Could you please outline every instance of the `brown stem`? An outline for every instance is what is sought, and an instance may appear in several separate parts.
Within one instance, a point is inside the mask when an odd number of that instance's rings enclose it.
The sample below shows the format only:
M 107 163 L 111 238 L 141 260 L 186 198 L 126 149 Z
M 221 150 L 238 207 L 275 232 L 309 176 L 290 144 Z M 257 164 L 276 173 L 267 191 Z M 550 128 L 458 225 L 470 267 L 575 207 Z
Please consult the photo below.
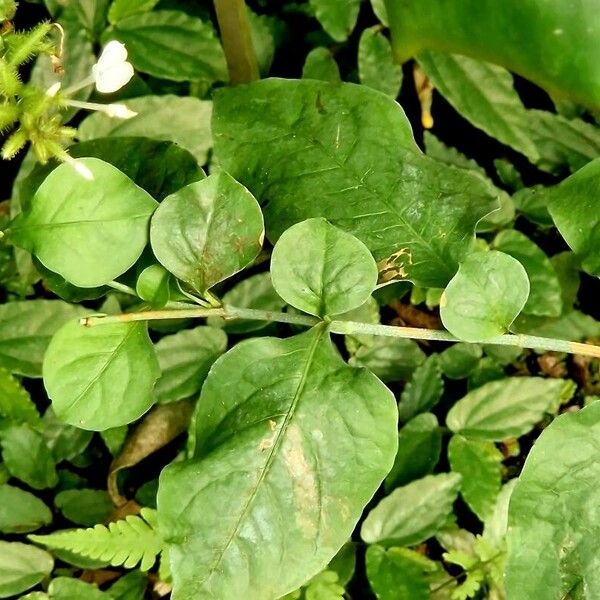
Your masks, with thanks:
M 247 9 L 244 0 L 214 0 L 214 4 L 220 31 L 231 83 L 235 85 L 259 80 L 259 73 L 257 60 L 251 37 L 251 32 Z

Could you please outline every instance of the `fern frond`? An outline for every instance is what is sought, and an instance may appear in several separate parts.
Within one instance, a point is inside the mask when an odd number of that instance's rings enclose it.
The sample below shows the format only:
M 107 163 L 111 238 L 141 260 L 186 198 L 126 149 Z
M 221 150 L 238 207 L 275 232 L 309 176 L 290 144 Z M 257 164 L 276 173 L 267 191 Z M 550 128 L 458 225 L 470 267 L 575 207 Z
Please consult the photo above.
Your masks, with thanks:
M 31 535 L 27 537 L 32 541 L 52 549 L 67 550 L 94 559 L 107 561 L 113 566 L 123 566 L 131 569 L 141 562 L 140 569 L 145 572 L 154 565 L 157 555 L 163 550 L 163 541 L 157 530 L 156 511 L 148 508 L 143 508 L 138 516 L 129 516 L 124 519 L 111 523 L 107 526 L 97 524 L 94 528 L 68 530 L 47 535 Z

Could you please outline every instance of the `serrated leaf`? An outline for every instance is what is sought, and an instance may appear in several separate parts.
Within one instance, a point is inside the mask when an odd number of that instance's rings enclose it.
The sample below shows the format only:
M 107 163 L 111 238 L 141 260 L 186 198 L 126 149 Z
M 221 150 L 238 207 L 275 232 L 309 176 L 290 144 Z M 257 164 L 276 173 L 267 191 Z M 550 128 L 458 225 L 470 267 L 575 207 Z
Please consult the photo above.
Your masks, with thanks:
M 162 374 L 156 384 L 155 393 L 158 403 L 167 403 L 191 397 L 199 391 L 210 368 L 215 361 L 227 348 L 227 336 L 222 330 L 211 327 L 201 326 L 190 330 L 184 330 L 172 335 L 163 337 L 155 346 L 156 353 Z
M 361 538 L 368 543 L 382 543 L 386 545 L 415 545 L 433 536 L 445 523 L 452 511 L 452 507 L 460 488 L 461 476 L 454 472 L 427 476 L 396 489 L 369 512 L 361 528 Z
M 127 17 L 137 13 L 146 12 L 152 10 L 159 0 L 113 0 L 108 13 L 108 19 L 109 23 L 114 24 Z
M 105 490 L 88 489 L 75 489 L 71 490 L 64 490 L 56 495 L 54 501 L 56 507 L 63 515 L 68 520 L 78 525 L 90 527 L 99 523 L 104 523 L 113 512 L 115 508 L 108 494 Z
M 415 144 L 409 124 L 399 105 L 394 100 L 364 86 L 309 81 L 269 80 L 220 92 L 216 96 L 213 126 L 219 164 L 246 185 L 265 206 L 268 238 L 274 242 L 290 225 L 312 217 L 322 217 L 359 238 L 372 252 L 385 279 L 407 279 L 427 287 L 443 287 L 455 273 L 458 263 L 469 251 L 476 223 L 485 215 L 498 207 L 496 191 L 480 178 L 437 162 L 423 155 Z M 319 190 L 319 202 L 315 202 L 315 190 Z
M 310 0 L 310 4 L 323 28 L 335 41 L 340 42 L 345 41 L 356 25 L 360 6 L 360 0 Z
M 438 355 L 432 355 L 414 370 L 412 377 L 407 383 L 404 388 L 401 395 L 398 407 L 400 420 L 405 422 L 411 419 L 419 413 L 430 410 L 441 399 L 444 388 Z
M 113 600 L 144 600 L 146 590 L 148 586 L 148 577 L 139 571 L 133 571 L 121 577 L 114 583 L 110 587 L 107 592 Z M 161 581 L 165 580 L 161 576 Z
M 53 338 L 44 358 L 44 384 L 56 415 L 68 423 L 83 429 L 99 431 L 132 422 L 146 412 L 155 401 L 152 391 L 160 372 L 158 361 L 149 337 L 146 323 L 117 323 L 86 327 L 75 321 L 63 327 Z
M 519 333 L 525 333 L 542 337 L 561 339 L 569 341 L 583 341 L 600 336 L 600 322 L 588 315 L 576 310 L 573 310 L 560 317 L 552 319 L 531 317 L 524 316 L 516 321 L 514 325 L 515 331 Z
M 101 112 L 97 112 L 85 118 L 78 128 L 79 139 L 83 142 L 107 136 L 118 137 L 142 136 L 174 142 L 192 154 L 200 165 L 205 164 L 213 142 L 210 124 L 212 109 L 212 102 L 191 97 L 183 97 L 172 95 L 148 96 L 128 99 L 126 105 L 132 111 L 138 114 L 132 118 L 125 120 L 112 119 Z M 167 193 L 172 193 L 191 181 L 187 181 Z M 170 165 L 174 166 L 174 157 L 170 157 Z M 171 175 L 170 181 L 178 180 Z
M 5 418 L 14 423 L 28 423 L 33 425 L 38 424 L 40 420 L 40 416 L 36 406 L 26 390 L 15 377 L 12 376 L 8 370 L 0 367 L 0 416 Z
M 560 283 L 553 265 L 542 249 L 521 232 L 514 230 L 506 230 L 499 233 L 492 242 L 494 248 L 517 259 L 524 267 L 530 283 L 530 292 L 522 313 L 543 316 L 558 317 L 562 311 L 562 300 Z
M 49 269 L 61 275 L 69 282 L 80 287 L 95 287 L 110 282 L 131 267 L 139 257 L 148 239 L 148 222 L 158 203 L 120 171 L 111 165 L 95 158 L 78 159 L 79 164 L 89 169 L 93 176 L 91 181 L 83 177 L 69 165 L 64 164 L 56 168 L 39 187 L 28 210 L 17 217 L 10 229 L 10 237 L 14 243 L 34 254 Z
M 190 81 L 205 80 L 211 82 L 228 80 L 223 50 L 212 24 L 179 11 L 161 10 L 134 14 L 120 20 L 103 34 L 103 41 L 115 39 L 125 44 L 128 51 L 128 58 L 137 70 L 162 79 L 177 81 Z
M 505 333 L 526 303 L 529 293 L 529 282 L 526 271 L 519 261 L 508 255 L 497 251 L 482 251 L 470 253 L 461 264 L 457 273 L 446 287 L 440 303 L 440 316 L 445 327 L 454 335 L 460 339 L 469 342 L 482 342 Z
M 32 494 L 28 492 L 7 484 L 2 484 L 0 487 L 0 532 L 5 533 L 24 533 L 33 531 L 45 525 L 48 525 L 52 520 L 52 514 L 44 502 Z
M 579 412 L 563 414 L 552 422 L 537 440 L 527 458 L 522 472 L 513 492 L 509 506 L 508 559 L 506 574 L 507 594 L 513 600 L 528 600 L 532 597 L 554 599 L 573 598 L 592 599 L 600 595 L 600 580 L 597 565 L 597 541 L 599 533 L 597 509 L 600 500 L 598 488 L 593 483 L 599 477 L 600 456 L 597 440 L 600 433 L 600 403 L 593 403 Z
M 399 432 L 398 451 L 392 468 L 385 480 L 386 491 L 420 478 L 432 472 L 438 462 L 441 450 L 442 432 L 438 424 L 437 418 L 432 413 L 422 413 L 410 420 Z
M 48 600 L 110 600 L 110 596 L 99 589 L 96 585 L 74 578 L 64 576 L 53 579 L 48 587 Z
M 340 71 L 337 63 L 330 50 L 324 47 L 318 47 L 311 50 L 306 57 L 303 67 L 302 76 L 305 79 L 315 79 L 335 83 L 341 81 Z
M 16 542 L 0 541 L 0 598 L 6 598 L 15 596 L 33 587 L 49 575 L 53 568 L 54 562 L 50 554 L 34 546 Z
M 28 536 L 32 541 L 52 549 L 62 549 L 81 554 L 90 558 L 107 561 L 113 566 L 123 566 L 130 569 L 138 565 L 142 571 L 146 571 L 154 565 L 157 555 L 162 551 L 163 542 L 158 532 L 156 522 L 156 511 L 146 508 L 142 508 L 139 516 L 130 515 L 124 519 L 112 522 L 105 526 L 99 524 L 92 528 L 61 531 L 45 535 L 32 535 Z
M 449 442 L 448 451 L 448 457 L 452 471 L 458 473 L 462 476 L 461 485 L 461 495 L 474 513 L 479 517 L 481 521 L 485 521 L 492 513 L 501 487 L 501 469 L 502 455 L 492 442 L 477 440 L 471 440 L 459 435 L 454 435 Z
M 191 430 L 194 460 L 170 465 L 161 475 L 158 498 L 160 528 L 169 544 L 175 600 L 189 597 L 262 599 L 279 597 L 297 588 L 329 563 L 350 535 L 364 507 L 391 467 L 397 444 L 397 415 L 394 397 L 371 373 L 346 366 L 335 350 L 322 325 L 288 339 L 260 338 L 242 342 L 216 361 L 204 385 Z M 348 436 L 346 415 L 351 415 L 354 435 Z M 248 536 L 253 538 L 252 546 L 247 545 Z M 254 552 L 257 543 L 263 550 Z
M 517 437 L 529 432 L 552 406 L 558 406 L 565 381 L 558 379 L 545 379 L 538 377 L 512 377 L 488 383 L 470 392 L 456 403 L 450 410 L 446 419 L 446 423 L 450 430 L 469 438 L 487 441 L 501 441 L 510 437 Z
M 214 285 L 241 270 L 253 261 L 260 251 L 264 234 L 264 225 L 260 208 L 251 193 L 226 173 L 221 172 L 185 187 L 163 200 L 152 219 L 150 236 L 153 251 L 160 263 L 169 271 L 202 294 Z
M 0 305 L 0 365 L 13 373 L 30 377 L 41 377 L 43 357 L 47 347 L 56 331 L 69 321 L 83 316 L 86 312 L 82 307 L 71 305 L 59 300 L 45 300 L 37 299 L 18 302 L 12 302 Z
M 366 558 L 366 567 L 369 583 L 378 600 L 430 600 L 429 587 L 421 569 L 417 564 L 409 559 L 397 548 L 385 549 L 377 545 L 367 547 Z
M 378 275 L 377 266 L 367 247 L 353 236 L 331 225 L 324 219 L 309 219 L 293 226 L 281 235 L 275 246 L 271 260 L 271 276 L 273 285 L 278 294 L 289 304 L 302 311 L 321 317 L 338 315 L 357 308 L 366 302 L 375 288 Z
M 388 95 L 394 98 L 398 96 L 402 84 L 403 76 L 402 66 L 395 63 L 393 57 L 390 42 L 381 31 L 379 26 L 364 29 L 360 38 L 358 52 L 358 62 L 359 78 L 361 83 Z
M 36 490 L 54 487 L 58 482 L 55 461 L 42 435 L 27 424 L 9 426 L 0 432 L 0 445 L 2 449 L 2 459 L 10 474 Z
M 41 432 L 56 462 L 59 463 L 64 460 L 72 461 L 78 457 L 85 451 L 92 439 L 93 434 L 89 431 L 83 430 L 65 423 L 58 418 L 50 406 L 49 407 L 43 415 Z

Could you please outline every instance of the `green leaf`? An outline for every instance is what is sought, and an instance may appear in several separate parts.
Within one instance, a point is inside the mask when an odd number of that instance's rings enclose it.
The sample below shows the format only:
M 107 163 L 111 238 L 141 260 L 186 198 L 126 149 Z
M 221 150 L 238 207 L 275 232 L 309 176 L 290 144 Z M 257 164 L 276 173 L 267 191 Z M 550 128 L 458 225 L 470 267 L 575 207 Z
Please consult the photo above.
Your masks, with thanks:
M 255 274 L 240 282 L 222 296 L 222 304 L 231 306 L 271 311 L 281 311 L 286 304 L 277 293 L 272 284 L 270 272 Z M 242 319 L 226 319 L 219 317 L 209 317 L 207 321 L 209 325 L 222 328 L 229 333 L 247 333 L 259 330 L 267 326 L 270 322 Z
M 155 346 L 156 353 L 162 374 L 156 384 L 155 395 L 159 403 L 167 403 L 191 397 L 199 391 L 212 365 L 227 348 L 227 336 L 222 330 L 211 327 L 202 326 L 189 330 L 184 330 L 172 335 L 163 337 Z
M 400 548 L 393 548 L 385 549 L 377 545 L 367 547 L 366 558 L 366 567 L 369 583 L 378 600 L 430 600 L 429 588 L 422 571 L 417 564 L 406 557 Z
M 76 524 L 89 527 L 107 520 L 115 508 L 107 492 L 103 490 L 87 489 L 74 489 L 63 491 L 56 495 L 54 501 L 55 505 L 60 511 L 66 519 Z
M 58 577 L 52 580 L 48 588 L 48 600 L 110 600 L 110 596 L 98 589 L 96 585 L 84 582 L 85 581 L 64 576 L 66 577 Z
M 47 300 L 38 299 L 18 302 L 11 302 L 0 305 L 0 365 L 11 372 L 29 377 L 42 377 L 42 364 L 45 351 L 54 333 L 69 321 L 83 316 L 86 312 L 82 307 L 71 305 L 59 300 Z
M 514 230 L 506 230 L 499 233 L 493 241 L 493 247 L 497 250 L 509 255 L 518 260 L 524 267 L 530 283 L 530 292 L 522 313 L 543 316 L 558 317 L 562 311 L 562 300 L 560 283 L 556 272 L 551 262 L 542 249 L 521 232 Z
M 379 26 L 364 29 L 360 37 L 358 53 L 358 62 L 359 78 L 361 83 L 388 95 L 395 99 L 398 95 L 402 84 L 403 76 L 402 66 L 395 63 L 392 54 L 390 42 L 381 31 Z
M 108 19 L 110 24 L 115 24 L 121 20 L 135 14 L 150 11 L 158 4 L 159 0 L 113 0 L 108 13 Z
M 392 468 L 385 480 L 386 491 L 423 477 L 433 471 L 439 460 L 441 449 L 442 433 L 435 415 L 428 413 L 422 413 L 410 420 L 399 432 L 398 451 Z
M 83 429 L 99 431 L 132 422 L 146 412 L 155 401 L 152 392 L 154 385 L 160 374 L 158 362 L 148 335 L 146 323 L 122 323 L 104 324 L 94 327 L 84 327 L 75 321 L 63 327 L 53 338 L 44 359 L 44 384 L 57 416 L 68 423 Z
M 78 457 L 85 451 L 92 439 L 92 432 L 80 429 L 67 424 L 60 420 L 53 411 L 52 407 L 48 407 L 42 420 L 42 427 L 41 431 L 52 454 L 56 462 L 58 463 L 64 460 L 72 461 Z
M 151 306 L 158 308 L 164 307 L 169 300 L 170 294 L 170 273 L 159 264 L 152 264 L 145 268 L 139 275 L 136 282 L 136 292 L 140 298 L 151 304 Z
M 592 317 L 579 311 L 573 310 L 558 318 L 554 319 L 542 319 L 531 317 L 520 319 L 515 323 L 515 331 L 519 333 L 525 333 L 542 337 L 561 339 L 569 341 L 583 341 L 600 336 L 600 321 L 596 320 Z
M 213 142 L 211 132 L 210 122 L 212 111 L 212 102 L 190 97 L 180 97 L 172 95 L 146 96 L 128 99 L 126 104 L 129 109 L 137 113 L 135 117 L 125 120 L 116 120 L 101 112 L 96 112 L 85 119 L 78 128 L 79 138 L 82 142 L 107 136 L 118 137 L 143 136 L 154 139 L 174 142 L 192 154 L 200 165 L 205 164 Z M 169 173 L 176 169 L 175 157 L 167 157 L 169 161 L 155 167 L 159 173 L 165 168 Z M 170 189 L 169 193 L 173 193 L 185 184 Z
M 313 79 L 335 83 L 339 83 L 341 79 L 339 68 L 335 59 L 329 49 L 324 47 L 318 47 L 311 50 L 306 57 L 301 75 L 305 79 Z
M 223 50 L 211 24 L 187 15 L 183 12 L 163 10 L 135 14 L 124 18 L 107 30 L 103 36 L 104 41 L 115 39 L 125 44 L 128 51 L 128 58 L 136 70 L 146 73 L 158 78 L 176 81 L 190 81 L 205 80 L 210 82 L 227 81 L 227 70 Z
M 0 434 L 0 445 L 2 449 L 2 457 L 5 465 L 12 476 L 24 482 L 34 489 L 42 489 L 54 487 L 58 482 L 55 462 L 49 449 L 42 435 L 27 424 L 10 426 L 2 430 Z
M 502 455 L 492 442 L 477 440 L 471 440 L 459 435 L 454 435 L 449 442 L 448 451 L 448 457 L 452 471 L 458 473 L 462 476 L 461 485 L 461 494 L 468 505 L 481 521 L 486 521 L 494 509 L 501 486 L 501 471 Z
M 383 280 L 406 279 L 427 287 L 444 287 L 470 248 L 476 223 L 485 215 L 498 207 L 497 192 L 479 177 L 437 162 L 423 155 L 415 144 L 409 124 L 400 106 L 392 99 L 365 86 L 308 81 L 277 80 L 273 79 L 221 91 L 216 95 L 213 127 L 219 164 L 248 187 L 264 206 L 268 237 L 273 242 L 290 226 L 311 217 L 323 217 L 362 240 L 378 260 Z M 318 189 L 319 202 L 314 201 Z
M 174 583 L 174 600 L 192 597 L 261 599 L 279 597 L 295 589 L 326 566 L 350 535 L 364 507 L 391 467 L 397 446 L 396 407 L 392 394 L 369 372 L 347 367 L 338 355 L 321 324 L 309 331 L 287 339 L 261 338 L 241 342 L 215 363 L 204 385 L 191 430 L 194 460 L 170 465 L 161 475 L 158 498 L 159 523 L 168 544 Z M 350 424 L 354 435 L 347 435 Z
M 322 317 L 337 315 L 357 308 L 365 303 L 375 288 L 378 275 L 377 266 L 367 247 L 352 235 L 333 226 L 324 219 L 309 219 L 293 226 L 282 235 L 277 242 L 273 251 L 271 261 L 271 274 L 273 285 L 278 294 L 289 304 L 302 311 Z
M 409 339 L 378 336 L 373 336 L 369 343 L 360 345 L 351 353 L 349 364 L 356 367 L 366 367 L 384 381 L 397 381 L 409 379 L 417 367 L 425 361 L 425 354 L 415 342 Z
M 0 531 L 7 534 L 16 533 L 24 533 L 33 531 L 52 522 L 52 514 L 44 502 L 29 492 L 20 489 L 7 484 L 0 485 Z
M 189 185 L 168 197 L 162 202 L 152 218 L 151 237 L 152 248 L 158 260 L 165 268 L 203 294 L 214 285 L 241 270 L 253 261 L 260 251 L 264 234 L 264 225 L 260 208 L 253 196 L 230 176 L 222 172 L 210 176 L 202 181 Z
M 430 410 L 441 399 L 444 389 L 444 385 L 441 374 L 440 363 L 438 355 L 433 354 L 413 371 L 412 378 L 408 381 L 403 390 L 400 399 L 398 407 L 400 420 L 405 422 L 410 420 L 419 413 Z
M 558 405 L 565 382 L 559 379 L 545 379 L 538 377 L 512 377 L 488 383 L 470 392 L 456 403 L 449 412 L 446 419 L 447 426 L 455 433 L 459 433 L 466 437 L 486 441 L 501 441 L 510 437 L 517 437 L 529 432 L 543 417 L 550 407 Z
M 48 553 L 31 545 L 15 542 L 11 543 L 4 541 L 0 541 L 0 598 L 6 598 L 18 595 L 36 585 L 49 575 L 53 567 L 53 559 Z
M 0 416 L 5 418 L 17 424 L 23 422 L 34 425 L 39 423 L 40 417 L 36 406 L 31 399 L 28 393 L 16 378 L 11 375 L 9 371 L 0 367 Z
M 539 437 L 528 456 L 523 470 L 512 495 L 509 508 L 508 553 L 506 583 L 508 596 L 513 600 L 579 598 L 592 599 L 600 595 L 600 581 L 597 566 L 597 540 L 600 532 L 597 516 L 599 492 L 594 482 L 599 479 L 600 455 L 597 442 L 600 431 L 600 403 L 596 402 L 578 412 L 561 415 Z
M 45 535 L 28 535 L 32 541 L 52 549 L 62 549 L 81 554 L 90 558 L 107 561 L 113 566 L 123 566 L 129 569 L 139 566 L 142 571 L 146 571 L 154 565 L 157 555 L 162 551 L 163 542 L 157 530 L 156 517 L 156 511 L 146 508 L 142 508 L 139 516 L 130 515 L 124 519 L 112 522 L 105 526 L 99 524 L 92 528 L 61 531 Z
M 345 41 L 356 25 L 360 6 L 360 0 L 310 0 L 310 4 L 323 28 L 335 41 L 341 42 Z
M 460 488 L 461 476 L 454 472 L 427 476 L 396 489 L 369 512 L 361 527 L 361 538 L 368 543 L 383 543 L 387 545 L 414 545 L 424 541 L 433 536 L 446 522 L 452 511 L 452 507 Z
M 526 303 L 529 293 L 529 282 L 526 271 L 519 261 L 508 255 L 497 251 L 483 251 L 470 254 L 461 264 L 458 272 L 447 286 L 440 302 L 440 313 L 443 324 L 451 333 L 460 339 L 469 342 L 483 342 L 505 333 Z
M 69 165 L 64 164 L 56 168 L 44 181 L 33 198 L 31 207 L 17 218 L 11 226 L 10 235 L 13 242 L 36 255 L 45 266 L 79 287 L 95 287 L 109 282 L 123 273 L 136 262 L 148 240 L 148 222 L 157 205 L 156 201 L 113 166 L 95 158 L 78 159 L 79 164 L 89 169 L 94 177 L 91 181 L 83 177 Z
M 148 584 L 148 580 L 147 576 L 139 571 L 133 571 L 116 580 L 107 591 L 113 600 L 143 600 Z
M 600 159 L 596 159 L 554 188 L 547 190 L 545 197 L 552 219 L 567 243 L 580 259 L 583 270 L 593 275 L 600 276 L 600 216 L 598 211 L 597 198 L 600 191 Z

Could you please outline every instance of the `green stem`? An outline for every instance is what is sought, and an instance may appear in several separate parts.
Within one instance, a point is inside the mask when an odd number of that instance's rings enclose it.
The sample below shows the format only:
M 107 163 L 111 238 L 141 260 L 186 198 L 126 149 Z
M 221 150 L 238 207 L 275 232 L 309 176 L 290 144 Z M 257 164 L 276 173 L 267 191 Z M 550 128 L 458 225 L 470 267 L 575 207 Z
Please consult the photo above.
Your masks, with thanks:
M 229 73 L 230 82 L 234 85 L 255 81 L 260 77 L 256 55 L 251 37 L 251 32 L 247 9 L 244 0 L 214 0 L 214 4 Z
M 130 295 L 138 298 L 138 295 L 134 289 L 129 286 L 113 280 L 107 283 L 106 285 L 111 288 L 124 294 Z
M 190 318 L 203 318 L 211 316 L 217 316 L 229 319 L 247 319 L 286 323 L 311 327 L 322 321 L 318 317 L 229 306 L 210 308 L 189 308 L 178 310 L 158 310 L 114 315 L 86 317 L 81 320 L 82 325 L 92 326 L 104 323 Z M 350 321 L 331 320 L 328 329 L 333 333 L 348 335 L 357 335 L 362 334 L 411 339 L 448 342 L 462 341 L 444 330 L 440 330 L 373 324 Z M 539 350 L 560 352 L 600 358 L 600 346 L 521 334 L 507 334 L 486 340 L 485 344 L 514 346 Z

